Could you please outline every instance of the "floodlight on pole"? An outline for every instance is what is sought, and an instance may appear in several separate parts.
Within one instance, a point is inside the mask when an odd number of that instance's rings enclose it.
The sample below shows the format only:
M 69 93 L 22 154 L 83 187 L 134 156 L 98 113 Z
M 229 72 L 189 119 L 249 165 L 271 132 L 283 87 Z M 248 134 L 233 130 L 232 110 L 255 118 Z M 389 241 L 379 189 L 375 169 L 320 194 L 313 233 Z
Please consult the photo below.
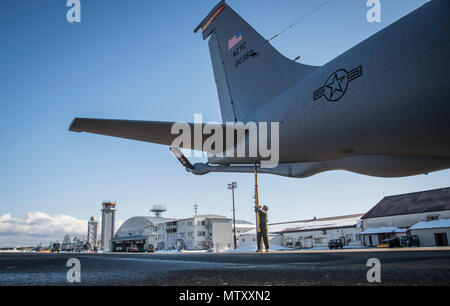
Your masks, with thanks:
M 237 247 L 237 238 L 236 233 L 235 216 L 235 206 L 234 193 L 234 189 L 238 188 L 237 187 L 237 183 L 235 182 L 231 182 L 233 183 L 227 184 L 229 190 L 232 190 L 232 196 L 233 214 L 233 229 L 234 245 L 234 249 L 238 248 Z

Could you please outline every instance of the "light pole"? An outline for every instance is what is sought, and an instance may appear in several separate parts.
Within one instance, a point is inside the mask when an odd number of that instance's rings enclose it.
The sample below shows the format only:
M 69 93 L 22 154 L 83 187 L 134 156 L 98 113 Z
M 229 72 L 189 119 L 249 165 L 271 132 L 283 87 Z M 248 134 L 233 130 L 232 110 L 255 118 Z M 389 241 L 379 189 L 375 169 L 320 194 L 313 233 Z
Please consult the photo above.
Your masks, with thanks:
M 233 225 L 234 243 L 234 249 L 238 248 L 237 247 L 236 227 L 235 224 L 235 208 L 234 193 L 234 189 L 237 188 L 237 183 L 235 182 L 231 182 L 233 183 L 227 184 L 228 188 L 228 189 L 232 190 L 232 194 L 233 212 Z

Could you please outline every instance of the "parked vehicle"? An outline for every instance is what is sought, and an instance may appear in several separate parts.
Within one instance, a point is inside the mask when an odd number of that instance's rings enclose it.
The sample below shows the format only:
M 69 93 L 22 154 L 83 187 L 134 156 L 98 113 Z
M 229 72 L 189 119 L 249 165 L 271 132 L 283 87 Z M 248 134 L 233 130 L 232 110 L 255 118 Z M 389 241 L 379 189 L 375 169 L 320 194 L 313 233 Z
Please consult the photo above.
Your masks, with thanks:
M 290 237 L 289 237 L 287 238 L 286 239 L 285 246 L 289 248 L 294 248 L 294 239 Z
M 388 248 L 389 246 L 389 244 L 387 243 L 379 243 L 381 244 L 377 244 L 376 247 L 377 248 Z
M 144 248 L 142 247 L 132 246 L 134 247 L 129 247 L 127 250 L 127 252 L 136 253 L 142 253 L 144 252 Z
M 300 240 L 296 240 L 294 243 L 293 248 L 296 249 L 302 249 L 303 247 L 303 246 Z
M 328 242 L 328 245 L 329 249 L 333 249 L 333 248 L 337 249 L 339 248 L 343 249 L 343 243 L 342 239 L 333 239 Z
M 402 247 L 419 247 L 420 245 L 420 241 L 418 236 L 416 235 L 409 235 L 401 237 L 400 243 Z
M 400 239 L 397 237 L 393 237 L 395 238 L 392 238 L 384 240 L 384 244 L 387 244 L 389 248 L 393 248 L 402 246 L 400 244 Z
M 51 251 L 52 253 L 57 252 L 59 253 L 61 250 L 61 244 L 59 243 L 54 243 L 51 249 Z
M 149 246 L 148 244 L 147 252 L 151 252 L 151 253 L 155 252 L 155 249 L 153 245 L 151 243 Z

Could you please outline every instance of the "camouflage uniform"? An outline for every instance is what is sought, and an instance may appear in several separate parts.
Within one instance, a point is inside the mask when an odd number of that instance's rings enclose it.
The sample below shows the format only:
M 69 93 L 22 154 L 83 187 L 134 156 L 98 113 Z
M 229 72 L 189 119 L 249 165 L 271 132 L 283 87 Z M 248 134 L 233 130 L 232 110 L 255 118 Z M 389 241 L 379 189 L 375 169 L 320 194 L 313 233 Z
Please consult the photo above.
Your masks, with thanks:
M 260 209 L 255 206 L 255 212 L 259 214 L 260 220 L 260 227 L 261 231 L 257 232 L 257 251 L 261 250 L 262 245 L 261 244 L 261 240 L 263 240 L 266 251 L 270 250 L 269 249 L 268 229 L 267 222 L 268 221 L 267 216 L 267 212 Z

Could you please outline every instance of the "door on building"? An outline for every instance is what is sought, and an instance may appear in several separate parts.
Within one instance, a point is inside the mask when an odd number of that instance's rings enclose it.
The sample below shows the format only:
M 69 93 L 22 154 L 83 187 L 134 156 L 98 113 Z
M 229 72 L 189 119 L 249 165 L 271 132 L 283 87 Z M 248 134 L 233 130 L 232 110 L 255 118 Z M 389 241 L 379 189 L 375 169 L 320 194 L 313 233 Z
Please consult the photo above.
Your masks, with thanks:
M 363 235 L 363 239 L 365 247 L 366 246 L 372 246 L 372 243 L 370 235 Z
M 369 243 L 371 247 L 374 246 L 378 245 L 379 243 L 378 235 L 369 235 Z
M 435 238 L 436 246 L 448 246 L 448 242 L 447 235 L 446 233 L 435 233 Z
M 313 242 L 312 238 L 313 240 L 312 236 L 308 237 L 305 237 L 304 242 L 304 247 L 307 248 L 312 248 L 313 246 Z

